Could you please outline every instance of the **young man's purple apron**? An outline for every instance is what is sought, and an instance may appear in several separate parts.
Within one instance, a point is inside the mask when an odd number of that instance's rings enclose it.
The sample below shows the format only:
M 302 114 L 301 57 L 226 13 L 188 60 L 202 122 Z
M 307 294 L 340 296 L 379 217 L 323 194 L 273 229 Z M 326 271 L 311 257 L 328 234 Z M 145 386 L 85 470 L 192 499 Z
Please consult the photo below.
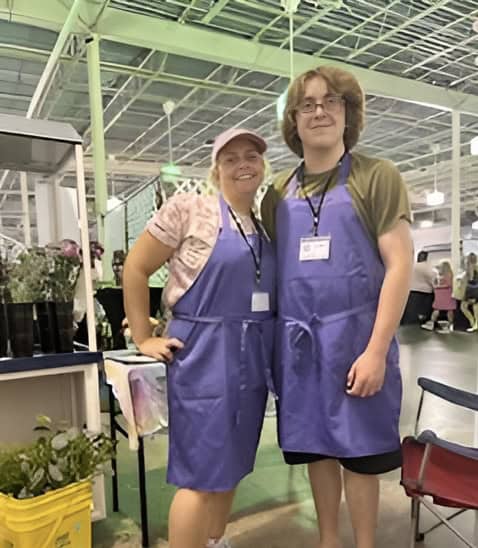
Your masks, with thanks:
M 262 234 L 246 236 L 242 231 L 231 229 L 228 207 L 221 195 L 220 202 L 222 226 L 217 242 L 205 267 L 191 287 L 173 308 L 173 317 L 167 335 L 183 340 L 185 347 L 178 351 L 168 369 L 169 429 L 169 445 L 168 482 L 184 488 L 213 492 L 233 489 L 243 477 L 253 470 L 256 452 L 262 427 L 268 389 L 273 392 L 271 372 L 275 315 L 275 260 L 273 247 Z
M 340 164 L 338 184 L 326 194 L 306 200 L 295 197 L 299 182 L 296 175 L 290 180 L 288 195 L 279 205 L 276 213 L 278 277 L 278 323 L 276 333 L 276 353 L 274 365 L 274 376 L 279 398 L 279 442 L 283 451 L 313 453 L 339 458 L 357 457 L 392 452 L 400 449 L 399 422 L 402 390 L 397 340 L 393 339 L 386 360 L 387 365 L 383 388 L 375 396 L 363 398 L 346 395 L 347 375 L 354 361 L 365 351 L 373 329 L 385 270 L 377 249 L 359 219 L 346 186 L 352 159 L 347 153 Z M 322 196 L 324 200 L 317 221 L 317 212 Z M 318 238 L 314 238 L 314 228 L 318 220 Z

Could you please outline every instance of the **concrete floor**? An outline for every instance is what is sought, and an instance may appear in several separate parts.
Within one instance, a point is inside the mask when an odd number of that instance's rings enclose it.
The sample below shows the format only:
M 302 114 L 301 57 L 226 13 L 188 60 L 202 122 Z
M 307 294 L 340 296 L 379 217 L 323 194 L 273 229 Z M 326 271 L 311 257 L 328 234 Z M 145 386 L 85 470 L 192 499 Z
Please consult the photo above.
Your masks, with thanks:
M 318 537 L 312 500 L 303 468 L 290 469 L 283 464 L 275 442 L 275 419 L 267 418 L 265 426 L 255 472 L 243 481 L 237 493 L 228 533 L 234 548 L 318 548 Z M 412 433 L 420 392 L 415 381 L 420 376 L 425 376 L 472 391 L 477 388 L 478 336 L 474 334 L 456 333 L 445 335 L 425 332 L 414 326 L 407 326 L 400 331 L 401 363 L 404 386 L 404 397 L 401 427 L 403 436 Z M 128 450 L 126 442 L 122 441 L 119 446 L 120 486 L 120 513 L 115 515 L 109 511 L 108 519 L 94 525 L 94 547 L 99 548 L 125 548 L 140 546 L 138 492 L 136 478 L 135 455 Z M 167 547 L 166 530 L 168 505 L 174 492 L 164 481 L 166 461 L 166 441 L 163 435 L 148 440 L 146 449 L 151 545 L 157 547 Z M 408 548 L 410 503 L 399 484 L 399 471 L 384 475 L 381 485 L 381 506 L 377 548 Z M 469 445 L 473 445 L 474 431 L 473 413 L 452 406 L 430 395 L 426 400 L 420 428 L 431 428 L 441 436 Z M 462 546 L 458 540 L 442 526 L 430 534 L 421 546 L 425 548 L 451 548 Z M 352 534 L 345 506 L 342 502 L 341 513 L 341 532 L 344 548 L 353 548 Z M 458 518 L 455 523 L 471 538 L 475 514 L 468 512 Z M 434 518 L 424 509 L 423 522 L 426 527 L 434 523 Z

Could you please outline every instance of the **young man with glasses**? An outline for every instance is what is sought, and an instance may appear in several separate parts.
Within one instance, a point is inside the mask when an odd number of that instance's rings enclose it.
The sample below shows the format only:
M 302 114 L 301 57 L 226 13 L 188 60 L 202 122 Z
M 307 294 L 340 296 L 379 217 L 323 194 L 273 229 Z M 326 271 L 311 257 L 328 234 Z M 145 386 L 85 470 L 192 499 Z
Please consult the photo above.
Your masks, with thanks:
M 378 475 L 399 467 L 401 463 L 400 440 L 398 427 L 402 393 L 397 342 L 394 338 L 409 292 L 413 255 L 409 224 L 411 215 L 405 186 L 397 169 L 391 162 L 352 152 L 364 124 L 364 94 L 355 78 L 341 69 L 325 67 L 301 74 L 290 86 L 283 124 L 283 136 L 288 146 L 301 160 L 297 168 L 279 176 L 264 198 L 262 206 L 263 220 L 276 241 L 278 268 L 278 319 L 275 377 L 278 390 L 279 442 L 288 464 L 307 464 L 320 528 L 320 548 L 339 548 L 338 513 L 342 490 L 342 475 L 357 548 L 374 548 L 378 510 L 379 488 Z

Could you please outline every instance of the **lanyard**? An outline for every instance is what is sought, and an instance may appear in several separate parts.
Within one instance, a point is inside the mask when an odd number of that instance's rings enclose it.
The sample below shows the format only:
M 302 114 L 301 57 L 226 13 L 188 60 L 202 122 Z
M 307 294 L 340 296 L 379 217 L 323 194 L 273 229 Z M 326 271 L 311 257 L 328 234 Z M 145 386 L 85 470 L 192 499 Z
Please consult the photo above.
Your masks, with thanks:
M 313 219 L 313 236 L 316 237 L 318 236 L 318 231 L 320 219 L 320 215 L 326 194 L 329 188 L 334 176 L 334 172 L 332 172 L 326 183 L 320 199 L 320 201 L 317 210 L 314 206 L 310 197 L 305 190 L 304 173 L 305 167 L 303 161 L 298 169 L 297 174 L 297 179 L 307 202 L 312 213 Z M 338 164 L 340 166 L 343 159 L 345 154 L 344 154 L 339 161 Z
M 259 285 L 261 278 L 262 245 L 262 228 L 251 209 L 251 218 L 258 235 L 259 244 L 258 255 L 249 241 L 240 220 L 232 208 L 228 205 L 228 210 L 232 217 L 242 237 L 246 243 L 252 255 L 255 267 L 256 283 Z

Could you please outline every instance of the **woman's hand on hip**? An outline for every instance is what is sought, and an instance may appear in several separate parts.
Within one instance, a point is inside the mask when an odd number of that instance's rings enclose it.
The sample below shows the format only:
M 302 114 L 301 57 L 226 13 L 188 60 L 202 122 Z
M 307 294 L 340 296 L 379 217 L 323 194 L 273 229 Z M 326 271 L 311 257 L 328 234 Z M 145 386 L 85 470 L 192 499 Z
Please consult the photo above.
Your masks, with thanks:
M 174 351 L 184 348 L 184 343 L 176 338 L 151 337 L 144 340 L 138 347 L 141 353 L 147 356 L 153 357 L 159 361 L 163 361 L 170 362 L 173 358 Z
M 369 397 L 374 395 L 381 390 L 384 381 L 386 366 L 386 356 L 380 353 L 375 353 L 371 351 L 366 351 L 359 356 L 350 369 L 347 378 L 347 382 L 346 393 L 351 396 L 362 397 Z

